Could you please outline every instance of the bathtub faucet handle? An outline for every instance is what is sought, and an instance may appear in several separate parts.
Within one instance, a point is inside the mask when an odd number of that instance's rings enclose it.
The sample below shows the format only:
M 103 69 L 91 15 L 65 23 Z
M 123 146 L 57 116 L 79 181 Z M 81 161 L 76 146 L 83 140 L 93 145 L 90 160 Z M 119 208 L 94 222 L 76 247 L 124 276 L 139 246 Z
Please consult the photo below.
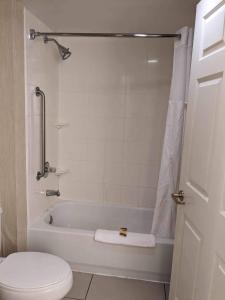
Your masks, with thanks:
M 46 162 L 45 165 L 45 171 L 46 177 L 47 177 L 49 173 L 56 173 L 56 168 L 51 166 L 50 166 L 49 162 Z

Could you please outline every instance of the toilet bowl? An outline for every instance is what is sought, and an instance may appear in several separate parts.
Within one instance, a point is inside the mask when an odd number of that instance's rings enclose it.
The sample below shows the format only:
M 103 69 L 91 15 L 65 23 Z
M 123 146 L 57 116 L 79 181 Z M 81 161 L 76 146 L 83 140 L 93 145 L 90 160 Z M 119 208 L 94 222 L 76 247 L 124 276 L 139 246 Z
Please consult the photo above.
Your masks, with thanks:
M 50 254 L 35 252 L 20 252 L 9 255 L 6 259 L 0 261 L 0 300 L 59 300 L 64 298 L 71 288 L 73 284 L 73 276 L 69 264 L 59 257 Z

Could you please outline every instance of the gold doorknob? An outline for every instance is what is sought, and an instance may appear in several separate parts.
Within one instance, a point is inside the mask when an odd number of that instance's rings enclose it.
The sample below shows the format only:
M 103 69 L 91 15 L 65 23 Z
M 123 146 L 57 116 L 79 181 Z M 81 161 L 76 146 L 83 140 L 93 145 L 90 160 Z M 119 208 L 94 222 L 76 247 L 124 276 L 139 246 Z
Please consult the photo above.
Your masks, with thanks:
M 185 204 L 184 197 L 184 193 L 181 189 L 178 193 L 173 193 L 171 194 L 172 198 L 175 202 L 177 204 L 183 205 Z

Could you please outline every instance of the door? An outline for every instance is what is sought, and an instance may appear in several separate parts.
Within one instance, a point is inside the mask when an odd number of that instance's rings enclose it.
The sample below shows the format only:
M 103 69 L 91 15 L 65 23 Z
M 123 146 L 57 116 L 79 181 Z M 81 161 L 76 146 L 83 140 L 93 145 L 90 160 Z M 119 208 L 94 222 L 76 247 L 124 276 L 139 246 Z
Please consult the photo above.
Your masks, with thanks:
M 180 189 L 184 191 L 185 205 L 178 205 L 175 243 L 170 295 L 170 300 L 225 300 L 225 0 L 202 0 L 197 7 L 197 11 L 189 96 L 189 101 L 187 113 L 182 164 Z

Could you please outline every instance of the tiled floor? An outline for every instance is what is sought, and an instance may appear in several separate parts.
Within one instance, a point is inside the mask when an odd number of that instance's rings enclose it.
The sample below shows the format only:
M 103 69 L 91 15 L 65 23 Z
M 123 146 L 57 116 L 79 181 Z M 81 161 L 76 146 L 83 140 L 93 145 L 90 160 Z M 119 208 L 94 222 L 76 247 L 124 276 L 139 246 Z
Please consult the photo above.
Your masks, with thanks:
M 79 300 L 167 300 L 167 296 L 169 288 L 168 286 L 161 284 L 142 281 L 136 280 L 125 279 L 95 275 L 88 274 L 82 273 L 74 273 L 74 286 L 64 300 L 74 299 Z

